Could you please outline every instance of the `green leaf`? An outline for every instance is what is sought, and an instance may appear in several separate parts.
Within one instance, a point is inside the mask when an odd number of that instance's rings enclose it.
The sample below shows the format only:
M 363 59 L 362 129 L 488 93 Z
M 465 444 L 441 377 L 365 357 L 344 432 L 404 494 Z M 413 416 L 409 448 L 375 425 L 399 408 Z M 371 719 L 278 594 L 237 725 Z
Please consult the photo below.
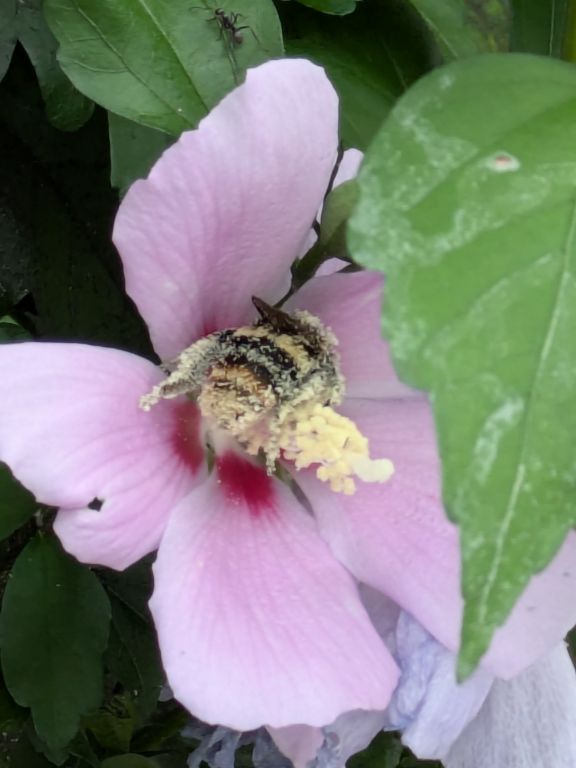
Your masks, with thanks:
M 38 534 L 25 548 L 17 559 L 5 590 L 0 619 L 0 646 L 2 666 L 7 687 L 16 702 L 31 709 L 36 731 L 49 747 L 56 750 L 65 746 L 75 736 L 81 715 L 99 706 L 102 693 L 102 656 L 107 640 L 111 608 L 105 593 L 93 573 L 64 553 L 53 538 Z
M 14 478 L 6 465 L 0 463 L 0 540 L 6 538 L 15 530 L 31 518 L 38 507 L 33 496 L 19 483 Z
M 494 629 L 502 624 L 531 576 L 548 564 L 576 519 L 576 471 L 574 436 L 576 432 L 576 380 L 573 375 L 576 332 L 576 119 L 576 70 L 569 63 L 514 53 L 474 58 L 436 71 L 416 85 L 396 106 L 367 156 L 360 178 L 360 204 L 351 220 L 349 243 L 353 256 L 365 266 L 385 271 L 387 279 L 385 326 L 400 375 L 410 384 L 431 391 L 443 464 L 445 500 L 450 517 L 460 525 L 465 605 L 461 669 L 469 671 L 487 648 Z
M 18 219 L 15 214 L 12 207 L 13 203 L 10 197 L 10 190 L 0 180 L 0 316 L 10 311 L 27 293 L 27 281 L 26 277 L 31 265 L 33 253 L 26 229 Z M 0 147 L 0 158 L 4 155 Z
M 513 0 L 513 23 L 511 33 L 511 48 L 515 51 L 546 55 L 558 58 L 562 58 L 568 30 L 568 21 L 570 12 L 571 0 Z
M 380 732 L 365 750 L 353 756 L 347 763 L 347 768 L 396 768 L 400 764 L 400 760 L 403 752 L 403 746 L 397 733 L 384 732 Z
M 323 244 L 329 243 L 334 237 L 338 230 L 346 223 L 357 203 L 358 197 L 358 186 L 355 179 L 351 179 L 341 184 L 330 192 L 323 208 L 320 225 L 320 236 L 319 240 Z
M 509 0 L 445 0 L 408 0 L 434 34 L 446 60 L 465 57 L 484 52 L 507 51 L 509 46 L 510 22 Z
M 92 715 L 86 718 L 84 722 L 85 726 L 95 738 L 101 748 L 111 752 L 127 752 L 134 732 L 136 719 L 134 707 L 130 699 L 126 696 L 115 696 L 107 705 Z
M 76 130 L 88 120 L 93 110 L 93 103 L 78 92 L 62 71 L 56 60 L 57 43 L 46 23 L 42 10 L 42 0 L 27 0 L 18 4 L 17 25 L 18 38 L 25 49 L 36 72 L 44 101 L 48 118 L 55 127 L 67 131 Z
M 45 0 L 45 9 L 49 24 L 60 44 L 59 60 L 63 69 L 79 90 L 109 110 L 136 122 L 177 135 L 187 128 L 194 127 L 204 114 L 232 88 L 245 68 L 282 54 L 281 32 L 272 0 L 222 0 L 219 9 L 226 13 L 239 13 L 237 26 L 247 26 L 240 34 L 241 40 L 236 42 L 228 30 L 222 29 L 213 7 L 207 1 L 191 4 L 189 0 L 125 0 L 121 3 L 116 0 Z
M 108 116 L 111 159 L 111 184 L 124 194 L 128 187 L 137 179 L 146 177 L 153 165 L 166 148 L 172 144 L 173 136 L 157 130 L 136 123 L 109 112 Z
M 9 67 L 16 41 L 16 0 L 0 0 L 0 81 Z
M 36 336 L 90 342 L 119 347 L 150 356 L 152 352 L 144 324 L 124 293 L 121 267 L 118 256 L 110 241 L 110 228 L 118 203 L 116 194 L 109 186 L 108 140 L 105 116 L 99 111 L 87 125 L 72 134 L 64 134 L 47 123 L 43 103 L 33 75 L 23 56 L 17 56 L 0 86 L 0 207 L 4 200 L 13 222 L 13 238 L 4 253 L 0 244 L 0 264 L 5 257 L 6 271 L 0 266 L 0 283 L 3 273 L 13 277 L 13 299 L 30 293 L 29 311 L 9 312 Z
M 353 15 L 345 18 L 327 17 L 300 7 L 282 8 L 287 51 L 290 55 L 307 57 L 325 68 L 340 97 L 340 129 L 343 142 L 348 147 L 366 148 L 396 100 L 410 84 L 430 68 L 429 43 L 426 31 L 410 8 L 394 3 L 383 4 L 363 1 Z
M 112 621 L 110 641 L 106 656 L 106 664 L 116 679 L 133 697 L 133 702 L 141 720 L 145 719 L 155 707 L 164 678 L 155 631 L 150 621 L 145 621 L 138 612 L 111 593 Z
M 30 335 L 17 323 L 9 317 L 5 316 L 5 317 L 0 318 L 0 344 L 15 341 L 22 341 L 30 339 Z
M 0 764 L 4 767 L 9 768 L 53 768 L 53 764 L 35 750 L 24 734 L 14 743 L 8 744 L 5 752 L 0 746 L 0 758 L 4 758 L 5 762 Z
M 157 765 L 155 761 L 141 755 L 133 754 L 126 754 L 109 758 L 103 761 L 100 768 L 157 768 Z
M 301 4 L 317 11 L 327 14 L 344 15 L 352 13 L 356 9 L 356 4 L 360 0 L 297 0 Z

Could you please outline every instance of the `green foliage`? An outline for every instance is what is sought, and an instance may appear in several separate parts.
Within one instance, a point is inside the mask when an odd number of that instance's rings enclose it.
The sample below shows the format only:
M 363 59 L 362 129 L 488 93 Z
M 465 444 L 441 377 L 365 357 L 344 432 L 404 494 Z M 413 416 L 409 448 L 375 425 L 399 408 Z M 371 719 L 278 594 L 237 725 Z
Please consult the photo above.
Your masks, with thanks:
M 515 51 L 546 55 L 553 57 L 562 58 L 565 51 L 569 29 L 568 23 L 571 5 L 571 0 L 514 0 L 513 7 L 513 23 L 511 33 L 511 48 Z
M 16 0 L 0 0 L 0 81 L 8 69 L 16 42 L 17 35 L 16 30 L 16 15 L 17 9 Z
M 462 669 L 469 672 L 485 650 L 495 628 L 503 623 L 529 578 L 549 563 L 575 519 L 574 435 L 576 431 L 576 386 L 573 374 L 574 339 L 576 335 L 576 256 L 574 148 L 576 141 L 576 71 L 570 65 L 544 58 L 511 55 L 474 58 L 435 72 L 421 82 L 399 102 L 370 151 L 360 181 L 360 205 L 352 221 L 350 243 L 353 256 L 365 266 L 385 271 L 388 279 L 385 322 L 399 372 L 407 382 L 432 392 L 444 472 L 444 493 L 449 514 L 460 525 L 466 607 L 463 632 Z
M 19 483 L 13 477 L 10 471 L 4 464 L 0 464 L 0 539 L 4 539 L 31 517 L 37 509 L 37 505 L 33 496 Z
M 218 5 L 222 10 L 241 14 L 242 24 L 250 26 L 242 36 L 242 42 L 237 44 L 227 30 L 222 30 L 213 6 L 207 1 L 192 6 L 188 0 L 153 0 L 146 2 L 139 0 L 46 0 L 45 7 L 49 24 L 60 44 L 59 59 L 61 66 L 80 91 L 111 111 L 138 123 L 176 135 L 193 126 L 235 85 L 244 69 L 282 53 L 281 31 L 271 0 L 224 0 Z
M 141 125 L 109 112 L 108 114 L 111 163 L 111 184 L 120 190 L 122 195 L 136 179 L 145 177 L 154 163 L 162 153 L 173 142 L 173 136 L 163 132 Z
M 8 234 L 0 251 L 0 285 L 6 280 L 5 302 L 16 304 L 29 294 L 34 301 L 25 314 L 17 314 L 17 319 L 36 336 L 91 341 L 124 347 L 150 355 L 151 350 L 143 324 L 124 294 L 118 257 L 110 241 L 110 227 L 118 199 L 109 186 L 106 126 L 102 114 L 97 115 L 90 123 L 72 135 L 65 135 L 45 123 L 42 102 L 23 60 L 17 57 L 9 74 L 0 85 L 0 231 Z
M 303 5 L 326 14 L 345 15 L 353 12 L 356 7 L 356 3 L 361 0 L 297 0 Z
M 51 537 L 38 534 L 24 549 L 15 563 L 5 590 L 0 619 L 0 646 L 2 666 L 8 690 L 19 705 L 30 707 L 36 730 L 49 747 L 56 749 L 66 746 L 77 732 L 81 715 L 98 706 L 102 693 L 102 654 L 106 646 L 110 616 L 110 605 L 102 588 L 93 573 L 65 554 Z
M 104 582 L 111 601 L 112 617 L 110 640 L 106 655 L 107 666 L 115 678 L 132 697 L 134 707 L 140 721 L 144 720 L 155 708 L 164 678 L 156 637 L 147 603 L 152 591 L 150 565 L 146 560 L 138 563 L 120 574 L 109 571 L 104 576 Z
M 325 67 L 341 99 L 341 143 L 369 151 L 349 240 L 358 262 L 387 272 L 386 327 L 402 377 L 431 393 L 438 425 L 447 509 L 462 530 L 465 602 L 463 670 L 470 670 L 531 574 L 546 564 L 575 520 L 571 505 L 576 479 L 573 465 L 575 422 L 572 345 L 576 330 L 574 285 L 576 92 L 574 68 L 547 60 L 509 56 L 470 58 L 473 54 L 511 50 L 575 59 L 576 7 L 572 0 L 81 0 L 79 0 L 0 0 L 0 344 L 31 338 L 73 340 L 121 347 L 155 359 L 144 325 L 124 292 L 121 266 L 109 238 L 118 198 L 134 180 L 146 176 L 158 156 L 244 78 L 246 68 L 283 54 L 306 57 Z M 61 551 L 49 531 L 53 511 L 42 508 L 0 464 L 0 653 L 6 684 L 0 676 L 0 765 L 12 768 L 184 768 L 195 744 L 181 735 L 191 716 L 174 700 L 158 701 L 165 682 L 148 602 L 152 589 L 150 557 L 121 573 L 81 566 Z M 294 267 L 295 284 L 307 280 L 324 260 L 336 256 L 350 260 L 344 232 L 360 188 L 350 181 L 326 196 L 316 245 Z M 403 749 L 398 734 L 380 733 L 367 750 L 351 759 L 350 768 L 434 768 Z M 236 765 L 250 767 L 250 748 L 242 748 Z M 440 62 L 467 59 L 425 77 Z
M 330 18 L 299 7 L 282 7 L 286 48 L 289 55 L 309 58 L 324 67 L 337 90 L 340 98 L 342 140 L 347 147 L 366 148 L 399 95 L 431 66 L 431 42 L 417 17 L 405 6 L 395 1 L 386 5 L 370 0 L 364 0 L 353 15 L 340 18 Z
M 16 42 L 20 42 L 27 53 L 36 72 L 44 101 L 48 118 L 54 126 L 63 130 L 75 130 L 85 123 L 92 113 L 93 104 L 78 92 L 61 70 L 56 60 L 56 42 L 46 23 L 42 9 L 42 0 L 28 0 L 21 2 L 14 0 L 0 0 L 0 81 L 9 65 Z
M 436 37 L 444 58 L 448 60 L 470 56 L 476 53 L 506 51 L 509 47 L 510 13 L 509 0 L 431 0 L 409 0 Z
M 126 754 L 107 759 L 102 762 L 101 768 L 158 768 L 158 762 L 136 754 Z

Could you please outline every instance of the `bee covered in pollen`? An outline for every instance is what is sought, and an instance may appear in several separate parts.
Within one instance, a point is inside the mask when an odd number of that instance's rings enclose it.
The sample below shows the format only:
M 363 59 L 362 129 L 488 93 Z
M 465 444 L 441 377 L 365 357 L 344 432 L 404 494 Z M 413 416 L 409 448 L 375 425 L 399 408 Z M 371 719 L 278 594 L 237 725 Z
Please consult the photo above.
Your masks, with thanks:
M 373 460 L 369 458 L 367 440 L 350 420 L 334 411 L 332 407 L 340 403 L 344 392 L 344 380 L 340 372 L 336 337 L 316 316 L 303 310 L 289 314 L 253 297 L 259 317 L 252 325 L 215 332 L 199 340 L 183 351 L 167 368 L 169 376 L 141 399 L 140 406 L 147 411 L 161 399 L 185 395 L 195 400 L 209 426 L 209 432 L 220 430 L 233 437 L 248 454 L 264 456 L 268 473 L 272 474 L 280 457 L 293 461 L 298 470 L 318 463 L 316 474 L 320 480 L 329 482 L 333 490 L 351 494 L 355 489 L 353 474 L 366 481 L 386 481 L 393 472 L 393 465 L 387 459 Z

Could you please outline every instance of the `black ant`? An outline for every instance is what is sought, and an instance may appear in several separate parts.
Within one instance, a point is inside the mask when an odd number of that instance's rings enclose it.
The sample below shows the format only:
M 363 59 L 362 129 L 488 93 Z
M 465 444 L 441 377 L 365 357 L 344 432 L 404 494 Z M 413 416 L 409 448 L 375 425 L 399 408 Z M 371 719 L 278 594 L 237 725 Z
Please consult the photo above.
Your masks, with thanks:
M 221 8 L 216 8 L 214 11 L 214 16 L 208 21 L 216 21 L 220 28 L 221 36 L 227 34 L 231 42 L 235 45 L 240 45 L 243 41 L 243 36 L 241 33 L 242 30 L 249 29 L 249 25 L 236 26 L 241 14 L 233 12 L 229 14 Z

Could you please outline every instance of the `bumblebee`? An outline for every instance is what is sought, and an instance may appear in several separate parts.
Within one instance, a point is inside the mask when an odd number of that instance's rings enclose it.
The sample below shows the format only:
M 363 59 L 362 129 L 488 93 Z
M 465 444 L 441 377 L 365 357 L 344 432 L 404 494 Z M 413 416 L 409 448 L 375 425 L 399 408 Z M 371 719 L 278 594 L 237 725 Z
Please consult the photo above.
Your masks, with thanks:
M 253 296 L 252 300 L 260 317 L 251 325 L 215 332 L 191 345 L 166 367 L 169 376 L 140 401 L 146 411 L 160 399 L 186 395 L 197 400 L 202 414 L 214 425 L 232 435 L 252 455 L 264 450 L 269 470 L 280 453 L 276 437 L 298 407 L 310 402 L 328 406 L 341 402 L 345 382 L 339 372 L 336 337 L 313 315 L 302 310 L 289 314 Z

